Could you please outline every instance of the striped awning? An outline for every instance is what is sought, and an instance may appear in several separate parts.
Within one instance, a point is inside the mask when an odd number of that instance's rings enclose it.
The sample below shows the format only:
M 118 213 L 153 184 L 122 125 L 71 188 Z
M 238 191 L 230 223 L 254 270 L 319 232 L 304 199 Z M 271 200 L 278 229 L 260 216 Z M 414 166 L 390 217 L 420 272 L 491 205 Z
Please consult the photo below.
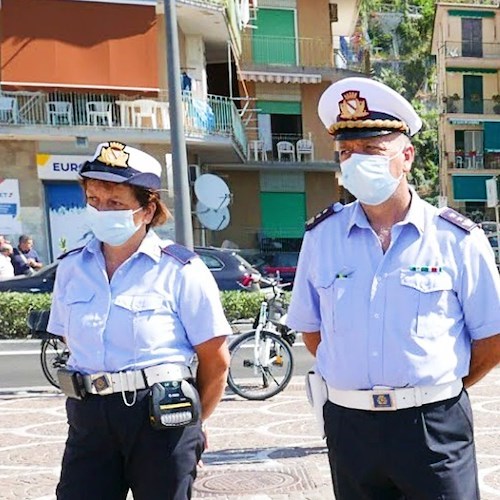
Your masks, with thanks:
M 315 84 L 321 82 L 321 75 L 319 74 L 296 73 L 259 71 L 240 71 L 240 79 L 250 81 L 264 83 L 285 83 L 308 84 Z

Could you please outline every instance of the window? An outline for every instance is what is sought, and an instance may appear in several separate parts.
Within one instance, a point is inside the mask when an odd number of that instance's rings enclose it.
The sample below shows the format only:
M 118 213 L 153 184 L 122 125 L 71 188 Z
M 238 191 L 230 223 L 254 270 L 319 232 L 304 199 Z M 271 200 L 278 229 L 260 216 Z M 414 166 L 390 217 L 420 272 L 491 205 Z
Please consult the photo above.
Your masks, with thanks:
M 211 271 L 218 270 L 220 270 L 224 268 L 224 264 L 218 259 L 210 255 L 203 254 L 199 254 L 200 258 Z
M 482 48 L 482 19 L 462 18 L 462 57 L 482 57 L 483 53 Z

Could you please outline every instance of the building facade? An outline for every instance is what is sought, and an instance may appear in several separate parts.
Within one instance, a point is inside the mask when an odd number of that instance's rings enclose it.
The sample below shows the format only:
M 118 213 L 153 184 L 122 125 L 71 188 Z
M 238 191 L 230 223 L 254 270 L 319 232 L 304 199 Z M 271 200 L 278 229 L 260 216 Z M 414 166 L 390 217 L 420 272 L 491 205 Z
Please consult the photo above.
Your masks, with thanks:
M 228 185 L 232 201 L 228 209 L 230 220 L 222 231 L 202 224 L 197 213 L 198 201 L 192 188 L 193 223 L 196 243 L 217 245 L 228 238 L 242 247 L 258 248 L 265 240 L 281 239 L 295 247 L 302 237 L 304 221 L 321 208 L 345 196 L 338 182 L 338 167 L 330 141 L 315 113 L 319 96 L 332 81 L 365 70 L 364 50 L 353 42 L 360 0 L 346 0 L 337 4 L 322 0 L 217 0 L 177 0 L 177 11 L 181 68 L 182 106 L 191 185 L 203 172 L 217 173 Z M 113 139 L 144 149 L 166 166 L 163 182 L 165 202 L 173 209 L 170 127 L 167 85 L 166 42 L 163 1 L 150 0 L 2 0 L 0 10 L 0 177 L 9 181 L 0 183 L 0 198 L 11 198 L 0 203 L 0 231 L 14 239 L 23 232 L 32 235 L 45 263 L 65 250 L 82 244 L 84 200 L 77 178 L 78 166 L 93 153 L 98 143 Z M 172 222 L 159 230 L 161 237 L 175 237 Z
M 440 156 L 440 191 L 442 201 L 477 220 L 495 220 L 494 209 L 487 207 L 486 180 L 500 174 L 500 43 L 498 37 L 500 26 L 500 13 L 497 2 L 492 1 L 470 2 L 466 3 L 458 2 L 437 3 L 432 44 L 432 52 L 437 60 L 438 100 L 440 107 L 439 132 Z

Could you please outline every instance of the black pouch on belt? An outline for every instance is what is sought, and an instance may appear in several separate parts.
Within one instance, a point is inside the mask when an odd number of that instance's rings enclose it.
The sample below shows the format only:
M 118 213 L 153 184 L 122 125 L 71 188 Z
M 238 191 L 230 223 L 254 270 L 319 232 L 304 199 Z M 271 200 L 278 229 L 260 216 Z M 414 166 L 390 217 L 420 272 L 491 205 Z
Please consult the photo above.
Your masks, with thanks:
M 162 430 L 175 427 L 181 427 L 193 424 L 197 422 L 200 416 L 201 404 L 198 392 L 194 386 L 187 380 L 179 380 L 175 381 L 167 381 L 159 383 L 155 383 L 151 388 L 149 405 L 150 407 L 150 419 L 152 427 L 157 430 Z
M 69 370 L 65 368 L 60 368 L 57 372 L 57 376 L 59 383 L 60 388 L 63 393 L 67 396 L 76 399 L 81 400 L 85 397 L 87 393 L 85 388 L 82 375 L 78 372 Z

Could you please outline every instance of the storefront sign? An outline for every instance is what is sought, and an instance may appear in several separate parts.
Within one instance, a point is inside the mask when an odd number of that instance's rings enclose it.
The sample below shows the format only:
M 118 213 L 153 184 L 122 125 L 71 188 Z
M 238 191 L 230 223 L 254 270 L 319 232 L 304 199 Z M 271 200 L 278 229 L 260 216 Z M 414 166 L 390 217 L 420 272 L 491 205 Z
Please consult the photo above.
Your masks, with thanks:
M 63 155 L 37 154 L 37 162 L 38 178 L 44 180 L 78 180 L 78 172 L 80 167 L 83 162 L 89 159 L 89 156 L 77 155 Z
M 17 179 L 0 179 L 0 234 L 6 235 L 13 234 L 18 234 L 22 233 L 22 227 L 20 217 L 20 207 L 19 184 Z

